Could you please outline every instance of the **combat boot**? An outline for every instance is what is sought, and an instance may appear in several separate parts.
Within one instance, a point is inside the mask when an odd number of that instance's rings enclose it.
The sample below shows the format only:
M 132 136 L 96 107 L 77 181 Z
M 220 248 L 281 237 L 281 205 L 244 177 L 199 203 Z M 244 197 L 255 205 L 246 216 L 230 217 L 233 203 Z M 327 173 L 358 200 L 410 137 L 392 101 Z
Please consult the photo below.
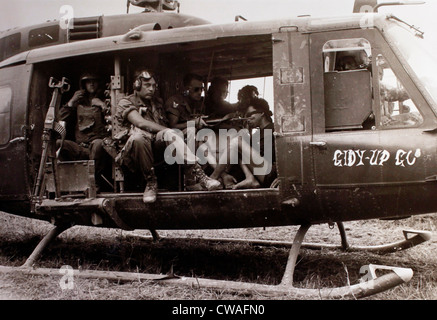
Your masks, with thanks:
M 193 174 L 197 182 L 205 189 L 209 191 L 222 189 L 222 187 L 221 183 L 217 180 L 211 178 L 206 175 L 202 169 L 199 164 L 195 164 L 192 169 Z
M 152 168 L 150 173 L 146 179 L 146 183 L 147 183 L 145 190 L 143 194 L 143 202 L 146 203 L 152 203 L 156 201 L 156 193 L 158 188 L 157 179 L 155 174 L 153 168 Z

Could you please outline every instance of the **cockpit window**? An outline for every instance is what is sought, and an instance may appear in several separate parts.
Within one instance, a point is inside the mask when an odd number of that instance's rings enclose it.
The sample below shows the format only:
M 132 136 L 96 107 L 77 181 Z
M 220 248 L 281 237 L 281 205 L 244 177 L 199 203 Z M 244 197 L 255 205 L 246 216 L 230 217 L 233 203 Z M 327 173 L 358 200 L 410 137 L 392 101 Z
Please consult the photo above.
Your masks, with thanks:
M 369 41 L 363 38 L 358 38 L 354 39 L 349 39 L 331 40 L 326 43 L 323 48 L 325 67 L 325 72 L 336 71 L 344 71 L 360 69 L 366 69 L 370 62 L 371 52 L 371 47 Z
M 53 26 L 45 27 L 34 29 L 29 32 L 29 37 L 28 39 L 29 43 L 29 47 L 41 46 L 47 44 L 53 43 L 58 41 L 59 39 L 59 28 L 58 24 Z
M 420 81 L 427 94 L 432 98 L 431 105 L 437 112 L 437 75 L 435 71 L 437 68 L 437 63 L 435 58 L 431 55 L 432 49 L 428 47 L 428 43 L 424 40 L 417 37 L 412 34 L 411 29 L 399 23 L 394 22 L 387 25 L 385 36 L 392 41 L 388 42 L 396 45 L 392 48 L 403 57 L 406 63 L 406 67 L 410 67 L 412 72 L 416 74 L 418 82 Z
M 0 40 L 0 58 L 1 60 L 6 59 L 18 53 L 20 49 L 21 45 L 21 33 L 15 33 L 13 34 L 5 37 L 1 39 Z
M 330 40 L 323 47 L 325 107 L 325 126 L 327 131 L 350 130 L 374 130 L 378 128 L 414 127 L 423 123 L 423 118 L 418 109 L 385 59 L 381 54 L 372 55 L 372 49 L 369 41 L 362 38 Z M 374 91 L 372 78 L 378 78 L 379 92 L 379 105 L 377 105 L 376 97 L 373 95 Z M 373 108 L 380 108 L 379 114 L 374 112 Z
M 413 101 L 410 98 L 408 94 L 382 55 L 378 55 L 376 58 L 376 65 L 378 70 L 381 113 L 380 125 L 383 127 L 396 127 L 415 126 L 423 122 L 423 118 Z

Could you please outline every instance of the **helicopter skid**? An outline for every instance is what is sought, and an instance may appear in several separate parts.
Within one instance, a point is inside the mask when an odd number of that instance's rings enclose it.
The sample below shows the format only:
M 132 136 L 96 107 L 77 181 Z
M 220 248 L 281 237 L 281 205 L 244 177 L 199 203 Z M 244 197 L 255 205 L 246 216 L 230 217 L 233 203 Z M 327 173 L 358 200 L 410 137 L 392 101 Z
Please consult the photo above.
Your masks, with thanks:
M 403 234 L 406 239 L 395 242 L 383 245 L 369 246 L 350 246 L 345 249 L 351 251 L 361 251 L 372 252 L 380 254 L 383 254 L 395 252 L 411 248 L 425 242 L 430 240 L 432 236 L 432 233 L 428 231 L 418 230 L 403 230 Z M 409 237 L 410 233 L 414 236 Z
M 409 268 L 402 268 L 374 265 L 363 266 L 359 273 L 365 273 L 362 279 L 367 281 L 356 284 L 333 288 L 311 289 L 293 287 L 293 276 L 299 252 L 306 234 L 311 225 L 305 224 L 300 226 L 294 238 L 289 254 L 283 277 L 279 285 L 270 285 L 251 283 L 175 276 L 172 271 L 169 275 L 159 275 L 125 272 L 100 271 L 96 270 L 67 270 L 69 277 L 86 278 L 103 278 L 116 281 L 149 281 L 167 285 L 186 286 L 197 288 L 204 288 L 245 294 L 250 293 L 274 296 L 286 296 L 291 298 L 316 299 L 330 299 L 361 298 L 382 292 L 409 281 L 413 275 L 413 271 Z M 19 272 L 32 275 L 46 275 L 65 274 L 66 270 L 45 268 L 34 268 L 34 264 L 45 247 L 58 235 L 69 227 L 64 225 L 56 226 L 44 237 L 22 267 L 12 267 L 0 266 L 0 273 Z M 376 270 L 385 270 L 390 272 L 379 277 L 376 274 Z
M 384 254 L 396 252 L 408 249 L 416 246 L 430 240 L 432 235 L 432 233 L 428 231 L 418 230 L 403 230 L 404 240 L 400 240 L 395 242 L 382 245 L 368 246 L 356 246 L 314 243 L 303 242 L 301 248 L 313 250 L 331 249 L 334 250 L 340 249 L 341 250 L 345 250 L 349 252 L 370 252 L 380 254 Z M 164 237 L 160 236 L 158 241 L 164 241 L 167 239 L 180 240 L 184 239 L 191 240 L 195 239 L 201 241 L 220 243 L 242 243 L 261 246 L 283 247 L 288 248 L 292 247 L 293 243 L 294 242 L 286 241 L 267 240 L 236 238 L 209 238 L 201 237 L 197 238 L 189 237 L 191 238 L 179 237 Z M 135 237 L 140 237 L 141 239 L 157 241 L 155 237 L 142 236 L 135 233 Z M 413 236 L 408 236 L 413 233 Z
M 146 281 L 162 285 L 181 286 L 188 286 L 194 288 L 199 288 L 209 289 L 246 294 L 254 293 L 269 296 L 286 296 L 291 298 L 312 299 L 342 299 L 349 298 L 356 299 L 361 298 L 382 292 L 409 281 L 413 275 L 413 271 L 408 268 L 396 268 L 381 266 L 377 266 L 379 270 L 381 268 L 392 270 L 391 272 L 370 280 L 354 285 L 335 288 L 310 289 L 300 288 L 296 288 L 292 286 L 283 284 L 277 285 L 267 285 L 233 281 L 229 281 L 187 277 L 180 277 L 173 275 L 160 275 L 126 272 L 117 272 L 93 270 L 71 270 L 70 276 L 74 279 L 81 278 L 105 279 L 118 282 L 125 281 L 141 282 Z M 0 266 L 0 273 L 20 273 L 28 275 L 51 276 L 61 276 L 66 273 L 61 273 L 61 269 L 47 268 L 12 267 Z M 370 269 L 376 266 L 368 265 Z

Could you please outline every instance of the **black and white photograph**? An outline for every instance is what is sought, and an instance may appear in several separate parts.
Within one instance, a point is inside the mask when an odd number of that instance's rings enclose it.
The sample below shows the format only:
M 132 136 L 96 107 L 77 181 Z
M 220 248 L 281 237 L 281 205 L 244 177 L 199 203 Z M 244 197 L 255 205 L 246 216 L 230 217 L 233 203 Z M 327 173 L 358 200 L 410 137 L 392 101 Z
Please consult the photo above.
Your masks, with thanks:
M 141 301 L 163 318 L 182 316 L 188 318 L 243 316 L 271 317 L 287 303 L 301 301 L 412 301 L 437 300 L 437 18 L 437 1 L 329 0 L 0 0 L 0 300 L 44 301 Z

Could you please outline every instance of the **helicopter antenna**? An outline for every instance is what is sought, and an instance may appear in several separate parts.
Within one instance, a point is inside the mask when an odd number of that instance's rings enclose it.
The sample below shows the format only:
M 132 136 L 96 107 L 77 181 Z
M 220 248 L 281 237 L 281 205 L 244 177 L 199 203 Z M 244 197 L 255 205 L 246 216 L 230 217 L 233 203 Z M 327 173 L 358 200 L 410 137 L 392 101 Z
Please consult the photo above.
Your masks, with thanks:
M 423 1 L 407 0 L 403 1 L 383 2 L 378 4 L 376 0 L 355 0 L 353 12 L 356 13 L 369 11 L 368 9 L 372 10 L 374 12 L 378 12 L 379 7 L 388 6 L 409 5 L 418 5 L 426 3 Z
M 423 39 L 424 37 L 424 33 L 426 33 L 422 31 L 418 28 L 414 26 L 409 24 L 401 19 L 393 15 L 389 15 L 388 18 L 388 19 L 392 19 L 397 21 L 406 25 L 410 28 L 414 30 L 416 33 L 414 34 L 418 37 Z
M 378 12 L 378 9 L 383 6 L 387 6 L 406 5 L 418 5 L 425 4 L 425 2 L 423 1 L 397 1 L 395 2 L 391 2 L 381 3 L 374 6 L 373 9 L 374 12 Z

